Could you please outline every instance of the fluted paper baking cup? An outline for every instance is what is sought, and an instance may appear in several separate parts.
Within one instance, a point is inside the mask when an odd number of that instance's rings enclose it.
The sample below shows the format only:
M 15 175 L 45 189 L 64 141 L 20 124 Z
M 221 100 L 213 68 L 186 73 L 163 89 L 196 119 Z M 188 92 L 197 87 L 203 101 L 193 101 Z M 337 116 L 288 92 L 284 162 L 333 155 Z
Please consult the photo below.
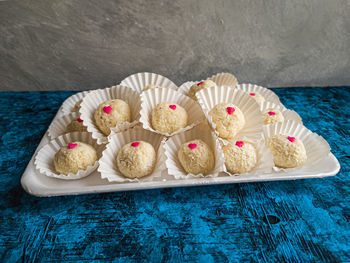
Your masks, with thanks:
M 235 137 L 240 137 L 244 138 L 248 140 L 259 140 L 262 135 L 262 118 L 258 103 L 250 96 L 243 91 L 230 87 L 224 86 L 216 87 L 213 87 L 201 90 L 196 93 L 197 98 L 208 121 L 215 131 L 217 135 L 216 126 L 212 119 L 211 115 L 209 115 L 210 110 L 218 104 L 223 102 L 232 103 L 240 109 L 244 115 L 245 119 L 245 126 L 239 131 Z
M 161 88 L 157 89 L 151 89 L 141 93 L 141 104 L 140 121 L 142 124 L 144 129 L 166 136 L 172 136 L 174 135 L 190 129 L 198 124 L 204 120 L 205 118 L 199 104 L 187 96 L 183 94 L 172 89 Z M 161 102 L 166 102 L 175 103 L 179 105 L 185 109 L 188 115 L 188 122 L 186 127 L 178 130 L 172 134 L 164 133 L 158 131 L 154 129 L 151 124 L 151 114 L 153 109 Z
M 119 132 L 125 130 L 134 126 L 138 123 L 140 114 L 139 116 L 140 107 L 141 103 L 139 94 L 133 90 L 127 87 L 118 85 L 110 88 L 100 89 L 89 92 L 83 100 L 81 104 L 80 113 L 81 118 L 83 121 L 83 125 L 87 127 L 88 132 L 91 132 L 94 139 L 96 139 L 98 144 L 107 143 L 108 139 L 99 129 L 95 123 L 94 114 L 98 106 L 102 103 L 109 100 L 116 99 L 120 99 L 124 101 L 129 104 L 131 113 L 131 122 L 127 122 L 120 124 L 113 128 L 110 129 L 115 132 Z
M 51 139 L 57 138 L 57 137 L 66 133 L 68 133 L 67 130 L 67 126 L 74 120 L 78 119 L 80 115 L 79 112 L 72 112 L 72 113 L 55 118 L 48 128 L 48 135 L 50 138 Z
M 71 96 L 62 103 L 61 109 L 62 115 L 66 115 L 72 112 L 78 112 L 80 108 L 79 102 L 81 102 L 84 97 L 90 92 L 88 91 L 84 91 L 75 94 Z
M 255 147 L 257 156 L 257 162 L 254 168 L 250 171 L 245 173 L 239 174 L 232 174 L 226 169 L 226 173 L 230 175 L 231 176 L 244 176 L 248 175 L 263 176 L 264 173 L 271 173 L 273 166 L 274 166 L 273 157 L 268 147 L 266 146 L 264 138 L 262 138 L 259 140 L 253 141 L 255 140 L 247 140 L 243 138 L 237 137 L 236 140 L 231 140 L 229 141 L 219 138 L 221 145 L 226 145 L 230 143 L 234 145 L 236 141 L 245 141 L 252 144 Z
M 101 174 L 101 178 L 106 179 L 110 182 L 141 182 L 150 181 L 161 176 L 161 172 L 166 169 L 165 164 L 166 158 L 164 152 L 163 145 L 165 137 L 162 136 L 143 129 L 143 128 L 137 126 L 133 128 L 110 136 L 109 141 L 104 152 L 103 151 L 102 157 L 99 162 L 99 166 L 98 170 Z M 132 179 L 126 177 L 119 171 L 116 159 L 118 153 L 124 145 L 136 141 L 144 141 L 150 143 L 154 148 L 157 153 L 157 159 L 156 164 L 152 173 L 145 177 Z
M 58 174 L 55 170 L 54 163 L 54 156 L 62 147 L 67 146 L 68 143 L 79 141 L 90 145 L 96 150 L 98 159 L 100 158 L 105 147 L 104 145 L 98 145 L 96 141 L 92 137 L 90 133 L 86 132 L 74 132 L 62 135 L 51 141 L 40 149 L 35 158 L 34 164 L 36 168 L 40 173 L 50 177 L 67 180 L 73 180 L 82 178 L 87 176 L 91 174 L 98 166 L 98 161 L 95 162 L 93 166 L 88 166 L 87 170 L 79 170 L 77 174 L 70 173 L 67 175 L 62 174 Z
M 290 120 L 285 121 L 285 122 L 268 125 L 265 125 L 263 128 L 265 140 L 266 141 L 270 138 L 275 135 L 282 134 L 295 137 L 301 140 L 303 143 L 306 151 L 307 157 L 306 163 L 302 166 L 310 165 L 320 160 L 326 156 L 330 153 L 330 147 L 326 140 L 322 137 L 315 133 L 314 133 L 301 124 L 297 122 Z M 279 171 L 283 170 L 285 171 L 289 171 L 301 168 L 301 167 L 291 168 L 282 168 L 274 167 L 274 170 Z
M 267 88 L 260 86 L 252 84 L 240 84 L 236 86 L 238 90 L 239 89 L 245 91 L 243 92 L 252 93 L 259 93 L 263 98 L 264 96 L 265 101 L 269 101 L 275 104 L 280 105 L 282 106 L 280 107 L 284 107 L 282 103 L 280 101 L 278 96 L 271 90 Z
M 270 109 L 276 109 L 280 110 L 284 118 L 284 121 L 291 120 L 301 124 L 303 124 L 302 120 L 298 113 L 292 110 L 290 110 L 282 106 L 280 105 L 282 104 L 275 104 L 269 101 L 265 101 L 261 103 L 260 104 L 260 109 L 262 113 L 267 110 Z
M 217 86 L 229 86 L 234 88 L 236 87 L 238 83 L 237 79 L 233 74 L 227 73 L 219 73 L 214 75 L 209 78 L 207 78 L 215 82 Z
M 163 88 L 167 88 L 177 90 L 178 88 L 172 81 L 167 78 L 163 76 L 158 74 L 145 72 L 140 72 L 142 73 L 137 73 L 129 76 L 122 80 L 120 84 L 121 86 L 125 86 L 130 88 L 139 93 L 141 93 L 148 85 L 152 85 Z
M 224 158 L 222 150 L 219 142 L 217 138 L 208 125 L 200 124 L 194 128 L 185 132 L 177 134 L 173 136 L 166 141 L 164 145 L 166 158 L 166 165 L 168 172 L 168 174 L 174 176 L 175 179 L 187 179 L 191 178 L 212 177 L 217 177 L 219 173 L 225 171 Z M 196 139 L 200 139 L 206 143 L 211 149 L 214 153 L 215 159 L 215 164 L 214 168 L 211 173 L 206 175 L 200 174 L 196 175 L 192 174 L 188 174 L 183 168 L 178 158 L 178 151 L 183 143 Z
M 178 91 L 184 94 L 184 95 L 188 95 L 189 92 L 192 85 L 195 85 L 193 84 L 197 83 L 201 81 L 196 82 L 194 81 L 188 81 L 179 86 Z

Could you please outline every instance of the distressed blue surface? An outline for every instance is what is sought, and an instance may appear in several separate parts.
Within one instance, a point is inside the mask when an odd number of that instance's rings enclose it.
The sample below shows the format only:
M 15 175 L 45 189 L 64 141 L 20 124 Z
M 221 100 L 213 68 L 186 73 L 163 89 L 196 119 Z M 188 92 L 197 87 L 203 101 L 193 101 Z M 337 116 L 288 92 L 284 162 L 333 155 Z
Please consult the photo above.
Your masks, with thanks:
M 286 261 L 301 262 L 312 261 L 343 262 L 350 261 L 350 179 L 349 174 L 350 154 L 349 150 L 350 112 L 348 104 L 350 100 L 350 87 L 333 88 L 304 88 L 274 89 L 286 107 L 296 110 L 302 117 L 306 126 L 326 138 L 342 167 L 340 173 L 334 177 L 293 181 L 195 187 L 75 196 L 39 198 L 28 195 L 20 186 L 20 178 L 37 145 L 62 102 L 74 92 L 56 92 L 0 93 L 0 162 L 1 166 L 0 177 L 0 262 L 52 262 L 61 260 L 70 261 L 82 260 L 89 261 L 142 262 L 171 262 L 194 261 L 198 262 L 271 261 Z

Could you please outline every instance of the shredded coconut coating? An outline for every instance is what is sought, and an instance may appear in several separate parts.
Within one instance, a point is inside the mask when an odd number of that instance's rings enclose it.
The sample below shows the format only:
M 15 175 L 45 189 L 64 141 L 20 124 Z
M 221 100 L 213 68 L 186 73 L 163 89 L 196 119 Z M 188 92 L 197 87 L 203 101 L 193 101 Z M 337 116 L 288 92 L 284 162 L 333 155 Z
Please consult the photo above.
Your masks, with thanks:
M 187 123 L 188 117 L 186 110 L 177 104 L 168 102 L 162 102 L 155 107 L 152 111 L 151 116 L 151 122 L 153 129 L 154 129 L 160 132 L 165 133 L 171 134 L 182 128 L 186 127 Z M 171 105 L 175 105 L 176 109 L 175 110 L 169 107 Z
M 76 174 L 80 170 L 86 170 L 88 166 L 93 166 L 97 159 L 97 154 L 95 149 L 90 145 L 85 143 L 79 142 L 73 142 L 74 144 L 78 144 L 74 149 L 70 149 L 66 146 L 62 147 L 54 156 L 54 165 L 55 169 L 58 173 L 68 175 L 66 174 L 70 173 Z
M 253 96 L 249 95 L 253 98 L 254 98 L 257 103 L 260 103 L 265 101 L 265 99 L 260 93 L 254 92 L 247 92 L 248 94 L 253 93 L 255 93 L 255 96 Z
M 144 91 L 155 88 L 160 88 L 160 86 L 152 85 L 148 85 L 142 90 Z
M 81 132 L 87 131 L 87 129 L 83 124 L 82 122 L 78 122 L 77 120 L 73 120 L 67 127 L 67 132 L 72 132 L 76 131 Z
M 282 134 L 273 136 L 267 140 L 267 145 L 270 149 L 270 150 L 274 157 L 274 162 L 276 166 L 283 168 L 291 168 L 303 165 L 307 159 L 306 151 L 304 146 L 302 142 L 297 137 L 293 143 L 287 139 L 288 135 L 283 135 Z
M 228 171 L 233 174 L 239 174 L 248 172 L 252 170 L 255 166 L 257 162 L 257 156 L 255 147 L 251 144 L 243 140 L 243 146 L 239 147 L 233 143 L 228 144 L 223 146 L 223 151 L 225 159 L 225 164 Z
M 216 124 L 216 129 L 220 137 L 226 139 L 233 139 L 239 131 L 243 128 L 245 124 L 245 120 L 244 116 L 242 112 L 238 107 L 231 103 L 220 103 L 215 106 L 209 113 L 212 117 L 213 122 Z M 228 114 L 227 107 L 232 107 L 236 110 L 232 114 Z
M 190 89 L 187 95 L 193 99 L 193 100 L 197 100 L 196 95 L 197 92 L 205 88 L 209 88 L 214 86 L 217 84 L 211 80 L 204 80 L 202 84 L 201 85 L 197 85 L 201 82 L 196 83 L 190 87 Z
M 184 169 L 187 173 L 196 174 L 201 174 L 205 175 L 209 173 L 213 170 L 215 164 L 215 160 L 214 153 L 206 143 L 201 140 L 197 139 L 198 140 L 193 140 L 185 143 L 181 146 L 178 152 L 178 157 L 180 162 Z M 197 144 L 196 148 L 193 149 L 189 148 L 188 144 Z
M 74 112 L 78 112 L 80 108 L 80 106 L 83 100 L 82 99 L 78 101 L 75 105 L 73 109 Z
M 284 117 L 282 113 L 279 109 L 275 109 L 271 108 L 272 109 L 268 109 L 263 112 L 262 117 L 264 124 L 264 125 L 271 124 L 279 122 L 283 122 L 284 121 Z M 269 115 L 268 112 L 273 112 L 276 114 L 274 115 Z
M 140 178 L 151 174 L 155 166 L 156 162 L 156 153 L 152 145 L 146 142 L 142 141 L 138 141 L 139 145 L 136 147 L 131 146 L 132 143 L 129 143 L 123 146 L 122 149 L 118 152 L 116 160 L 118 168 L 122 174 L 126 177 L 131 178 Z
M 95 121 L 96 124 L 102 133 L 106 135 L 106 136 L 110 134 L 110 128 L 116 127 L 117 124 L 120 124 L 131 121 L 131 117 L 130 108 L 128 104 L 125 101 L 117 99 L 113 99 L 115 100 L 111 100 L 101 103 L 97 108 L 94 115 Z M 113 108 L 112 109 L 109 114 L 106 113 L 103 108 L 107 106 L 111 106 Z

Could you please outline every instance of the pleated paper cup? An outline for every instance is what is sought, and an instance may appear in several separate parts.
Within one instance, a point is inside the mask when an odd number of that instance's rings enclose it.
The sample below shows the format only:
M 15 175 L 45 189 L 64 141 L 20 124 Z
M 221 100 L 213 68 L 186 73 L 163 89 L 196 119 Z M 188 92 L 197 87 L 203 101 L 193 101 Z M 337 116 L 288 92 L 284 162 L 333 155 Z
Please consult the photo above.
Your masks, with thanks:
M 166 165 L 169 175 L 171 175 L 176 179 L 202 178 L 205 177 L 217 177 L 219 173 L 225 171 L 224 158 L 222 150 L 219 142 L 217 138 L 208 125 L 201 124 L 190 130 L 175 135 L 170 138 L 166 141 L 164 145 L 166 158 Z M 196 139 L 200 139 L 206 143 L 214 153 L 215 159 L 215 164 L 214 168 L 210 173 L 206 175 L 200 174 L 196 175 L 187 173 L 182 166 L 178 158 L 178 151 L 183 143 Z
M 277 105 L 279 105 L 282 107 L 284 107 L 282 103 L 280 102 L 279 98 L 274 92 L 267 88 L 260 86 L 252 84 L 240 84 L 236 86 L 237 88 L 249 94 L 250 93 L 258 93 L 262 96 L 264 97 L 265 101 L 269 101 Z
M 110 88 L 100 89 L 89 92 L 83 100 L 80 110 L 81 118 L 83 121 L 83 125 L 87 127 L 88 132 L 91 132 L 94 139 L 96 139 L 98 144 L 107 143 L 108 139 L 106 135 L 101 132 L 95 123 L 94 114 L 98 106 L 102 103 L 106 101 L 116 99 L 120 99 L 126 102 L 130 106 L 131 116 L 131 122 L 127 122 L 120 124 L 113 128 L 111 128 L 111 131 L 118 132 L 122 131 L 137 125 L 140 116 L 139 113 L 141 105 L 140 97 L 138 93 L 131 89 L 127 87 L 118 85 Z
M 163 135 L 168 137 L 182 132 L 190 129 L 198 124 L 204 120 L 205 118 L 199 104 L 187 96 L 179 92 L 172 89 L 161 88 L 157 89 L 151 89 L 141 93 L 141 104 L 140 121 L 142 124 L 144 129 Z M 188 122 L 186 127 L 182 128 L 171 134 L 165 133 L 160 132 L 154 129 L 151 124 L 151 114 L 153 109 L 161 102 L 166 102 L 175 103 L 179 105 L 185 109 L 188 115 Z
M 78 119 L 80 115 L 79 112 L 72 112 L 72 113 L 55 118 L 55 119 L 50 125 L 48 129 L 48 137 L 49 135 L 50 139 L 54 139 L 63 134 L 68 133 L 67 131 L 67 127 L 73 120 L 77 120 Z
M 81 102 L 84 97 L 90 92 L 88 91 L 82 91 L 84 92 L 80 92 L 71 96 L 67 99 L 64 102 L 61 107 L 61 109 L 62 115 L 66 115 L 73 112 L 78 112 L 80 108 L 79 102 Z
M 275 135 L 281 134 L 295 137 L 302 141 L 306 150 L 307 158 L 306 162 L 303 166 L 310 165 L 318 161 L 327 156 L 330 152 L 330 147 L 326 140 L 322 137 L 315 133 L 314 133 L 301 124 L 292 120 L 288 120 L 283 122 L 269 125 L 265 125 L 263 128 L 265 140 L 266 141 L 270 138 Z M 302 168 L 303 167 L 289 168 L 282 168 L 274 167 L 274 171 L 289 171 Z
M 260 109 L 262 113 L 267 110 L 270 109 L 276 109 L 280 110 L 284 118 L 284 121 L 291 120 L 301 124 L 303 124 L 302 119 L 297 112 L 288 109 L 284 107 L 280 104 L 275 104 L 269 101 L 265 101 L 261 103 L 260 104 Z
M 238 84 L 237 78 L 232 74 L 228 73 L 219 73 L 214 75 L 209 78 L 207 78 L 215 82 L 217 86 L 229 86 L 235 88 Z
M 240 109 L 244 115 L 245 119 L 245 126 L 239 131 L 235 137 L 241 137 L 247 140 L 257 140 L 261 139 L 262 133 L 262 116 L 259 107 L 258 103 L 250 96 L 244 92 L 240 90 L 230 87 L 225 86 L 217 87 L 218 86 L 204 89 L 196 93 L 197 98 L 208 121 L 218 136 L 218 132 L 216 130 L 216 125 L 213 121 L 211 116 L 209 113 L 217 104 L 225 102 L 228 103 L 232 103 Z
M 180 86 L 179 85 L 178 91 L 182 93 L 187 96 L 190 90 L 191 86 L 195 84 L 195 83 L 199 83 L 201 81 L 195 82 L 197 81 L 188 81 L 184 83 Z
M 223 147 L 223 145 L 231 144 L 235 145 L 236 141 L 245 141 L 252 144 L 255 147 L 257 156 L 257 162 L 254 168 L 250 171 L 245 173 L 239 174 L 232 174 L 226 169 L 226 173 L 232 176 L 258 175 L 256 176 L 262 175 L 266 173 L 271 173 L 274 166 L 273 157 L 268 147 L 266 146 L 264 138 L 262 138 L 258 140 L 247 140 L 241 137 L 237 137 L 237 139 L 228 141 L 227 140 L 219 139 L 220 143 Z
M 137 126 L 133 128 L 110 136 L 109 141 L 104 152 L 103 151 L 102 157 L 99 161 L 99 166 L 98 170 L 101 174 L 101 177 L 108 180 L 110 182 L 116 182 L 120 183 L 125 182 L 141 182 L 150 181 L 161 176 L 161 172 L 166 169 L 165 164 L 166 157 L 165 156 L 163 146 L 165 138 L 162 136 L 143 129 L 143 128 Z M 144 141 L 150 143 L 154 148 L 157 154 L 157 159 L 155 167 L 152 173 L 146 177 L 140 178 L 131 179 L 124 176 L 119 170 L 117 164 L 116 158 L 118 153 L 124 145 L 136 141 Z
M 96 141 L 92 137 L 90 133 L 86 132 L 75 132 L 71 133 L 68 133 L 58 137 L 50 142 L 40 149 L 35 158 L 34 164 L 36 168 L 40 173 L 50 177 L 67 180 L 73 180 L 83 178 L 89 175 L 98 168 L 98 161 L 95 162 L 93 166 L 88 166 L 87 170 L 79 170 L 77 174 L 68 173 L 68 175 L 60 174 L 55 171 L 54 162 L 54 156 L 62 147 L 67 146 L 68 143 L 79 141 L 90 145 L 96 150 L 98 159 L 102 156 L 102 152 L 106 146 L 102 145 L 98 145 Z
M 137 92 L 140 93 L 149 85 L 152 85 L 163 88 L 167 88 L 177 90 L 178 88 L 172 81 L 167 78 L 163 76 L 158 74 L 145 72 L 140 72 L 142 73 L 137 73 L 129 76 L 123 80 L 122 81 L 120 85 L 128 87 Z

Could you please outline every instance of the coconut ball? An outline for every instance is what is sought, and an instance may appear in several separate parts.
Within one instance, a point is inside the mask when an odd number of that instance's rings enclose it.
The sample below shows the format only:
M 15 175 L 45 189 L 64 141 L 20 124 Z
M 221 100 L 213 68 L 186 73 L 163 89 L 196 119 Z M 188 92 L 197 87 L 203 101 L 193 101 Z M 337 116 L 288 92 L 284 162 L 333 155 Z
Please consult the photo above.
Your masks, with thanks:
M 191 86 L 189 91 L 187 95 L 193 99 L 193 100 L 197 100 L 196 95 L 197 92 L 205 88 L 209 88 L 214 86 L 217 84 L 211 80 L 205 80 L 200 82 L 199 82 Z
M 162 102 L 157 105 L 152 111 L 151 116 L 151 124 L 154 129 L 162 133 L 166 133 L 171 134 L 182 128 L 186 127 L 188 119 L 187 113 L 185 109 L 177 104 L 168 102 Z
M 83 120 L 79 118 L 78 118 L 74 120 L 67 126 L 67 132 L 73 132 L 77 131 L 79 132 L 83 132 L 87 131 L 87 129 L 84 125 L 83 127 Z
M 110 128 L 116 127 L 116 125 L 131 121 L 131 114 L 129 105 L 125 101 L 118 99 L 114 99 L 101 103 L 97 108 L 94 115 L 95 122 L 97 126 L 100 130 L 106 136 L 110 134 Z
M 264 124 L 264 125 L 271 124 L 279 122 L 283 122 L 284 121 L 284 117 L 282 113 L 279 109 L 268 109 L 263 112 L 262 117 Z
M 251 144 L 245 141 L 237 141 L 234 143 L 229 143 L 223 146 L 223 151 L 225 159 L 225 164 L 228 171 L 233 174 L 239 174 L 248 172 L 252 170 L 255 166 L 257 162 L 257 156 L 255 147 Z
M 151 89 L 158 88 L 162 88 L 160 86 L 152 85 L 148 85 L 142 90 L 145 91 Z
M 118 152 L 116 160 L 119 171 L 126 177 L 131 178 L 140 178 L 151 174 L 155 166 L 156 162 L 156 153 L 152 145 L 144 141 L 134 141 L 136 142 L 129 143 L 123 146 L 121 150 Z
M 209 173 L 214 168 L 215 162 L 214 153 L 206 143 L 201 140 L 197 139 L 198 140 L 193 140 L 182 144 L 178 152 L 178 158 L 182 166 L 187 173 L 195 174 L 202 174 L 204 175 Z
M 244 127 L 245 123 L 245 119 L 243 114 L 238 107 L 231 103 L 220 103 L 215 106 L 209 113 L 211 116 L 213 121 L 216 125 L 216 129 L 220 137 L 226 139 L 233 139 L 240 130 Z
M 274 160 L 275 165 L 279 167 L 285 168 L 289 168 L 296 167 L 302 165 L 306 162 L 307 158 L 306 151 L 302 141 L 295 137 L 280 134 L 273 136 L 267 140 L 267 145 L 270 149 L 271 153 L 273 154 Z
M 63 147 L 55 154 L 54 159 L 54 165 L 55 169 L 58 173 L 68 175 L 66 174 L 70 173 L 76 174 L 80 170 L 86 170 L 88 166 L 93 166 L 97 159 L 97 154 L 95 149 L 90 145 L 85 143 L 79 142 L 68 143 L 68 145 Z
M 253 98 L 254 98 L 257 103 L 260 103 L 265 101 L 265 99 L 260 93 L 254 92 L 249 92 L 248 94 Z

